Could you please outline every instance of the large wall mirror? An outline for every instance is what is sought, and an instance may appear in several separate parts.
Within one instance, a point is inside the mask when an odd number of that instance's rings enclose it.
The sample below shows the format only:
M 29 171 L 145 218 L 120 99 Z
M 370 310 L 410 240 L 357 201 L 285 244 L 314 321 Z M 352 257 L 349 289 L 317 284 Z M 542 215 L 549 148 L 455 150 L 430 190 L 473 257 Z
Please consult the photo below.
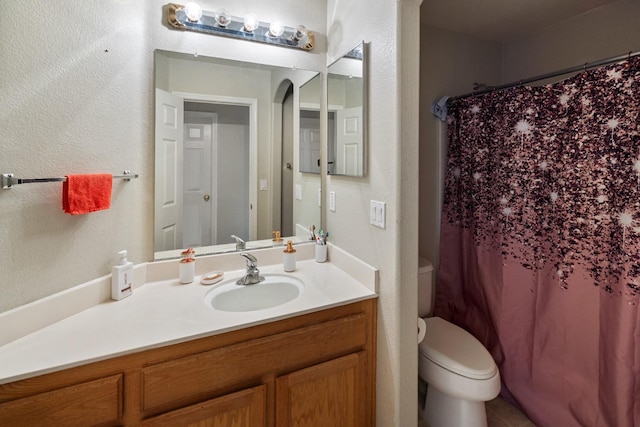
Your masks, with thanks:
M 284 239 L 307 240 L 311 225 L 320 226 L 319 176 L 307 177 L 299 172 L 299 107 L 300 89 L 318 76 L 317 72 L 190 55 L 158 50 L 155 54 L 155 204 L 154 249 L 156 259 L 176 257 L 182 248 L 199 247 L 198 254 L 216 253 L 235 249 L 234 234 L 247 242 L 247 248 L 270 246 L 274 231 L 279 231 Z M 306 95 L 307 103 L 320 103 L 320 92 L 314 102 Z
M 328 110 L 327 160 L 329 174 L 361 177 L 366 174 L 367 163 L 366 158 L 367 135 L 366 116 L 366 44 L 363 42 L 330 65 L 327 72 Z

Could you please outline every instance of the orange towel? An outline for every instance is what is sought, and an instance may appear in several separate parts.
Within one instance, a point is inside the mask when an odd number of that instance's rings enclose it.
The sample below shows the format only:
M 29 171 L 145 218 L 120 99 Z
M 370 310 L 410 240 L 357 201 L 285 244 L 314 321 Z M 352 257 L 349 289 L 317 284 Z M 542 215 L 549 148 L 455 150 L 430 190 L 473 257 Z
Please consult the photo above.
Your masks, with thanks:
M 73 215 L 84 214 L 100 210 L 108 209 L 110 207 L 113 178 L 112 174 L 81 174 L 79 175 L 66 175 L 67 180 L 63 184 L 63 208 L 64 212 Z

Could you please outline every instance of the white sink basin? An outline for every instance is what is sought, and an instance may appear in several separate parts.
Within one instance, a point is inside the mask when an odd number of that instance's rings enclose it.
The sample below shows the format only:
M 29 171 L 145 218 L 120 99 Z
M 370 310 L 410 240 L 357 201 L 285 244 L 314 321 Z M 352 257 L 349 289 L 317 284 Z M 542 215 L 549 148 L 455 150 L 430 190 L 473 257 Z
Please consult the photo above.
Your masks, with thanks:
M 245 312 L 262 310 L 275 307 L 291 301 L 297 298 L 304 291 L 304 285 L 302 281 L 294 277 L 288 275 L 268 274 L 264 274 L 265 280 L 257 284 L 251 285 L 236 285 L 237 278 L 221 283 L 205 295 L 204 302 L 209 306 L 217 310 L 231 312 Z

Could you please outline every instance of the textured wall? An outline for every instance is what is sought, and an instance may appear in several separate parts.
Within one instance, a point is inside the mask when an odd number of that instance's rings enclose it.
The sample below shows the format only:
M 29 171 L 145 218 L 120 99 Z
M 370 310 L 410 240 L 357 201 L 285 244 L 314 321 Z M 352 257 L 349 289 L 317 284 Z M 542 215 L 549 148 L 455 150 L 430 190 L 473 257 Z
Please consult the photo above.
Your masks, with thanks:
M 334 243 L 380 269 L 378 336 L 378 372 L 377 419 L 380 426 L 412 426 L 417 422 L 417 345 L 416 340 L 417 250 L 418 101 L 419 1 L 351 0 L 328 0 L 328 64 L 363 41 L 369 43 L 368 128 L 368 172 L 365 178 L 327 177 L 325 196 L 331 191 L 336 191 L 336 213 L 325 210 L 327 227 Z M 369 203 L 371 199 L 386 202 L 386 229 L 380 229 L 369 225 Z

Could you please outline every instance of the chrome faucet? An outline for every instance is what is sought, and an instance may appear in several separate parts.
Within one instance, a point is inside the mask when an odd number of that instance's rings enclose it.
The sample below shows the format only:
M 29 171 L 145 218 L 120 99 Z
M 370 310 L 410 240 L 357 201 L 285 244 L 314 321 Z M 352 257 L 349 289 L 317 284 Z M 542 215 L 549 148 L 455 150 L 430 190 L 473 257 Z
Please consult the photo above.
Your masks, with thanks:
M 242 239 L 239 237 L 235 235 L 232 235 L 230 236 L 236 240 L 236 250 L 245 250 L 246 246 L 246 242 Z
M 248 253 L 243 252 L 239 254 L 247 259 L 246 264 L 247 270 L 244 276 L 236 282 L 239 285 L 251 285 L 259 283 L 265 279 L 260 273 L 257 267 L 257 259 L 252 255 Z

